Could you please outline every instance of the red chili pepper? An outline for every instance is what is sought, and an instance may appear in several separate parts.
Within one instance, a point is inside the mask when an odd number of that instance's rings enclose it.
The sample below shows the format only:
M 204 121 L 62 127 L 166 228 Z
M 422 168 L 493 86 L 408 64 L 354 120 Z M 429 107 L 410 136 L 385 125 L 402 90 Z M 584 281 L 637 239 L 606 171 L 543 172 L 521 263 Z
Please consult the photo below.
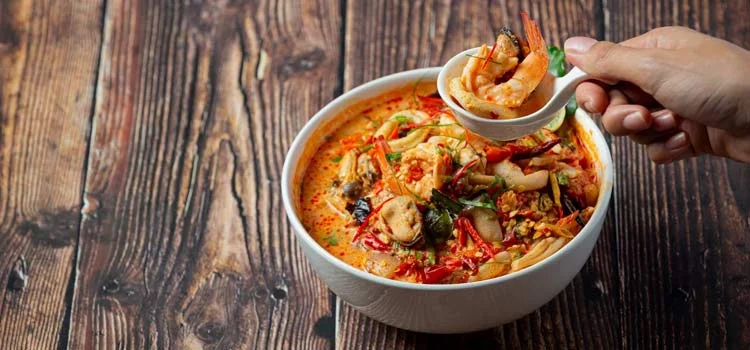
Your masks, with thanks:
M 489 146 L 489 145 L 484 148 L 486 155 L 487 162 L 492 163 L 496 163 L 508 158 L 512 155 L 511 149 L 507 147 L 503 147 Z
M 417 96 L 420 101 L 422 105 L 420 109 L 426 112 L 431 115 L 436 114 L 441 111 L 444 107 L 444 103 L 442 99 L 434 97 L 422 96 Z
M 378 213 L 387 202 L 391 200 L 396 197 L 392 197 L 384 201 L 368 214 L 368 215 L 363 221 L 355 234 L 352 239 L 352 242 L 356 241 L 361 235 L 364 231 L 364 230 L 368 225 L 371 218 Z
M 458 230 L 458 234 L 457 239 L 458 247 L 465 247 L 466 245 L 467 234 L 461 223 L 461 221 L 457 220 L 455 221 L 454 222 L 454 227 Z
M 418 181 L 424 177 L 424 173 L 423 169 L 417 166 L 413 166 L 409 168 L 408 176 L 409 180 L 414 181 Z
M 491 146 L 487 145 L 484 149 L 488 163 L 494 163 L 502 161 L 508 158 L 514 159 L 520 159 L 533 157 L 544 153 L 548 151 L 557 144 L 561 142 L 561 138 L 557 138 L 532 147 L 520 146 L 516 144 L 508 144 L 502 147 Z
M 396 194 L 403 194 L 401 186 L 395 176 L 394 171 L 387 160 L 386 154 L 390 152 L 390 148 L 385 140 L 381 136 L 374 142 L 374 159 L 382 174 L 382 178 L 390 191 Z
M 390 140 L 398 138 L 399 130 L 399 129 L 397 126 L 391 133 L 388 138 Z
M 399 127 L 399 130 L 408 131 L 412 129 L 415 129 L 426 125 L 436 118 L 440 113 L 440 111 L 436 111 L 431 114 L 424 120 L 420 122 L 416 123 L 409 124 L 403 125 Z
M 498 41 L 496 40 L 491 49 L 482 66 L 481 65 L 481 69 L 484 69 L 494 53 L 494 52 L 496 49 Z
M 391 246 L 385 243 L 378 239 L 375 235 L 371 234 L 368 235 L 363 238 L 363 243 L 369 247 L 375 250 L 381 251 L 385 251 L 390 250 Z
M 451 184 L 455 186 L 460 179 L 466 173 L 468 169 L 479 161 L 479 157 L 467 163 L 461 168 L 457 171 L 453 178 L 451 182 Z
M 428 284 L 433 284 L 438 282 L 442 280 L 451 274 L 455 269 L 444 265 L 434 265 L 428 267 L 424 269 L 424 276 L 423 283 Z
M 525 147 L 514 153 L 511 157 L 513 159 L 520 159 L 533 157 L 542 154 L 546 152 L 561 142 L 561 138 L 551 140 L 547 141 L 539 145 L 532 147 Z
M 483 240 L 479 234 L 473 226 L 468 218 L 464 217 L 457 218 L 457 221 L 461 227 L 462 226 L 464 231 L 466 231 L 471 237 L 475 244 L 483 249 L 486 254 L 494 255 L 495 248 L 489 243 Z
M 351 149 L 355 148 L 360 144 L 362 143 L 362 134 L 360 133 L 356 133 L 351 135 L 341 138 L 339 142 L 344 148 L 348 150 Z
M 460 267 L 462 264 L 461 260 L 457 259 L 459 258 L 451 257 L 445 257 L 443 260 L 443 265 L 450 267 L 455 269 L 456 268 Z
M 463 256 L 461 260 L 463 267 L 468 270 L 472 271 L 472 273 L 476 273 L 478 269 L 476 262 L 472 259 L 466 256 Z
M 518 243 L 518 241 L 513 232 L 508 232 L 508 233 L 504 238 L 502 242 L 504 246 L 510 246 L 514 245 Z

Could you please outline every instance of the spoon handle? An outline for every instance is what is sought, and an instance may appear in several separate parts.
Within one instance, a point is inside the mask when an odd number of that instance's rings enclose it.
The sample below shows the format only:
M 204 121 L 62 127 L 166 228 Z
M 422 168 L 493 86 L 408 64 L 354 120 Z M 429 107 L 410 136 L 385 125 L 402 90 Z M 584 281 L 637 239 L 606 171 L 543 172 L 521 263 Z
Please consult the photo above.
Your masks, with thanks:
M 577 67 L 575 67 L 564 76 L 555 80 L 554 87 L 555 96 L 556 95 L 563 97 L 566 99 L 570 98 L 575 92 L 577 85 L 584 81 L 592 79 L 586 72 L 581 70 Z

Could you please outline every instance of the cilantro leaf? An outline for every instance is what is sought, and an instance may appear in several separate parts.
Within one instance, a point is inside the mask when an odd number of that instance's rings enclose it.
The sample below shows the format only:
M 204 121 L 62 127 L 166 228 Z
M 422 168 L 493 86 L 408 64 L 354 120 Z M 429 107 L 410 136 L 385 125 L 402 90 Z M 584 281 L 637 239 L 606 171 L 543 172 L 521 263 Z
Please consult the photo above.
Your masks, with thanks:
M 409 122 L 410 121 L 409 117 L 408 117 L 404 115 L 398 115 L 392 118 L 400 123 L 398 124 L 405 124 Z
M 399 152 L 395 152 L 393 153 L 389 153 L 385 155 L 388 162 L 393 162 L 399 160 L 401 157 L 401 153 Z
M 557 77 L 561 77 L 565 75 L 566 71 L 565 64 L 565 55 L 563 50 L 553 45 L 549 45 L 547 49 L 549 54 L 549 67 L 548 69 L 550 73 Z
M 334 231 L 324 238 L 330 246 L 334 246 L 338 245 L 338 240 L 335 235 L 337 233 Z

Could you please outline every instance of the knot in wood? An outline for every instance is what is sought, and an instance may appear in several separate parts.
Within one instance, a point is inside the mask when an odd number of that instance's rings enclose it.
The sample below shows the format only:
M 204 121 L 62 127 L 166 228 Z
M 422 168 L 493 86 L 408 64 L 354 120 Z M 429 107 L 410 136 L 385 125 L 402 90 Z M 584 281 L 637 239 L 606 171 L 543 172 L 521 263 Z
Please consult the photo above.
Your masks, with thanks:
M 206 343 L 215 343 L 221 340 L 224 334 L 224 325 L 214 321 L 210 321 L 201 324 L 197 327 L 195 332 L 197 336 L 201 340 Z
M 325 60 L 326 56 L 324 51 L 320 48 L 317 47 L 309 51 L 295 56 L 291 56 L 284 59 L 281 66 L 281 77 L 288 78 L 300 73 L 313 70 Z
M 108 294 L 113 294 L 117 293 L 120 289 L 120 282 L 116 279 L 112 279 L 110 280 L 105 282 L 102 286 L 102 291 Z
M 280 300 L 286 298 L 288 294 L 288 291 L 286 285 L 281 285 L 274 287 L 271 292 L 272 297 L 277 300 Z
M 25 288 L 28 278 L 28 265 L 24 257 L 19 257 L 10 273 L 8 280 L 7 289 L 14 291 L 19 291 Z

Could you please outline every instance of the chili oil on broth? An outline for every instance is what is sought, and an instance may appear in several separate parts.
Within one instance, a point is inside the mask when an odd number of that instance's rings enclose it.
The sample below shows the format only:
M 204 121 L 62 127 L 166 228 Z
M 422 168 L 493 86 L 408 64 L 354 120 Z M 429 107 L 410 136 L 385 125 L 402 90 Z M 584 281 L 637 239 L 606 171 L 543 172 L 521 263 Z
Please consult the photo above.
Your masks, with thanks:
M 339 114 L 336 118 L 348 120 L 333 132 L 323 137 L 324 141 L 312 155 L 302 180 L 300 204 L 302 224 L 316 242 L 337 258 L 358 269 L 362 269 L 370 252 L 351 246 L 352 235 L 347 233 L 346 225 L 349 219 L 343 218 L 326 202 L 326 197 L 338 171 L 337 161 L 344 147 L 340 143 L 340 139 L 360 133 L 373 133 L 382 122 L 392 116 L 395 112 L 414 107 L 416 95 L 428 95 L 436 91 L 436 82 L 423 82 L 416 85 L 413 84 L 387 92 L 377 97 L 357 103 Z

